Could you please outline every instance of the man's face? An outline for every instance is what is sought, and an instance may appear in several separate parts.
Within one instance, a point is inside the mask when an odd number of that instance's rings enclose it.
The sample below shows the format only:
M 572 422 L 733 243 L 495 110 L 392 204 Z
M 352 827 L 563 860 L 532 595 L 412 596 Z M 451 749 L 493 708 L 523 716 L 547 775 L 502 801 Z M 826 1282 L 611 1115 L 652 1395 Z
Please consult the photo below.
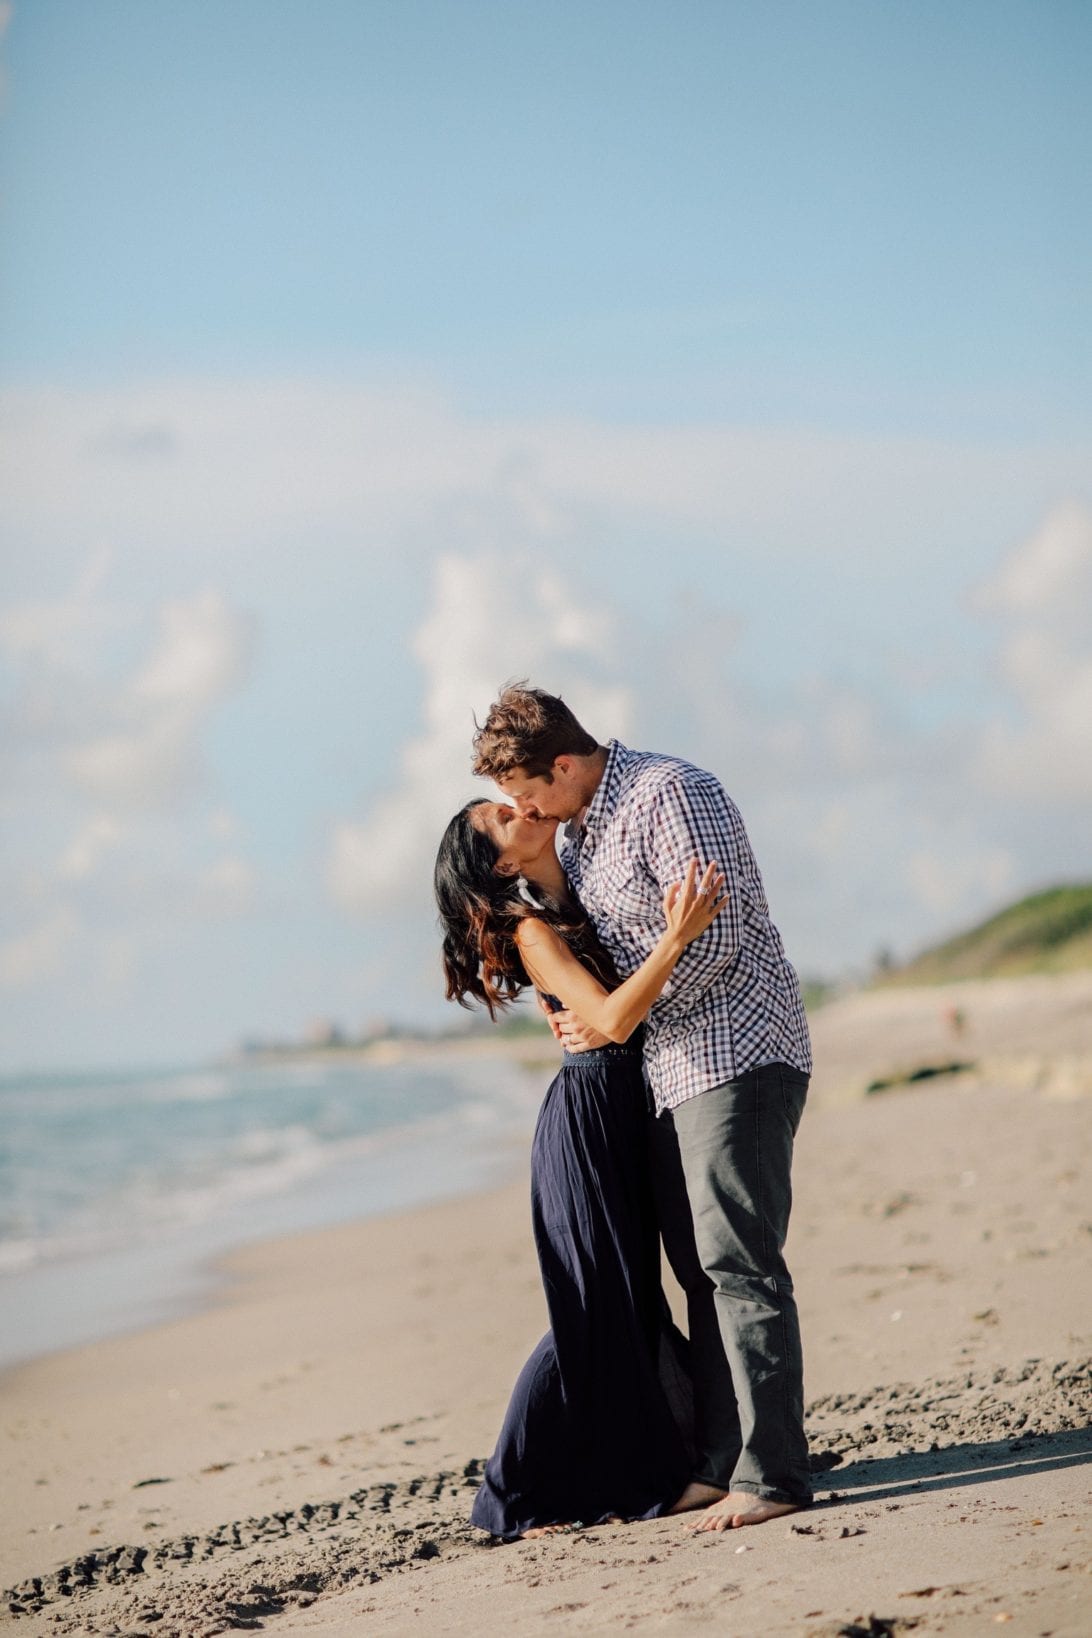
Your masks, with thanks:
M 495 781 L 520 814 L 530 817 L 570 821 L 585 805 L 585 798 L 571 758 L 559 757 L 552 766 L 552 781 L 541 775 L 530 775 L 524 770 L 518 769 Z

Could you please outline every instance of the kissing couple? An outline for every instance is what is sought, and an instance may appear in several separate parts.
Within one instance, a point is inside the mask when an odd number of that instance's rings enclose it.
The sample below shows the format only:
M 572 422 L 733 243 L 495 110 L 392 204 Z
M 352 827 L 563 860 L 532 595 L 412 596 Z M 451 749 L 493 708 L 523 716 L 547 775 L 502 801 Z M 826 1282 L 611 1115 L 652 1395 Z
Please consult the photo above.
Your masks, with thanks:
M 474 737 L 474 772 L 493 781 L 508 800 L 471 802 L 450 820 L 439 849 L 433 882 L 441 918 L 447 997 L 497 1013 L 533 986 L 565 1051 L 539 1113 L 532 1146 L 532 1216 L 551 1327 L 521 1371 L 471 1514 L 473 1524 L 508 1540 L 599 1522 L 687 1514 L 687 1528 L 715 1531 L 760 1523 L 810 1505 L 812 1494 L 803 1416 L 802 1350 L 792 1283 L 783 1255 L 791 1201 L 791 1158 L 811 1074 L 810 1040 L 798 983 L 768 911 L 762 880 L 738 810 L 714 776 L 678 758 L 596 742 L 560 698 L 524 684 L 505 687 Z M 687 1302 L 688 1340 L 675 1328 L 661 1285 L 660 1240 Z

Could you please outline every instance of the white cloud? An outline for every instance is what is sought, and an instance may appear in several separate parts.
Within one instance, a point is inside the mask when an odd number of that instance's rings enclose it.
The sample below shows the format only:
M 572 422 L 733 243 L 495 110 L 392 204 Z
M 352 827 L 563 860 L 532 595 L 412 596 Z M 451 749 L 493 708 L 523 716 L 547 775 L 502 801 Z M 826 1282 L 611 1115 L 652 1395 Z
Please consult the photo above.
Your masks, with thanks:
M 200 884 L 211 908 L 219 915 L 245 913 L 254 903 L 258 882 L 257 873 L 251 862 L 240 854 L 225 854 L 213 862 L 201 875 Z
M 785 560 L 825 561 L 870 572 L 879 552 L 914 552 L 918 567 L 944 564 L 953 538 L 991 519 L 994 538 L 1033 496 L 1038 504 L 1083 482 L 1088 452 L 1063 446 L 1019 449 L 733 425 L 612 425 L 576 419 L 492 419 L 465 412 L 450 396 L 418 386 L 290 379 L 242 381 L 172 379 L 100 390 L 65 387 L 7 390 L 0 398 L 6 434 L 0 465 L 9 528 L 15 540 L 88 549 L 109 538 L 126 557 L 162 564 L 164 551 L 180 552 L 203 569 L 236 556 L 257 563 L 270 542 L 351 541 L 343 551 L 389 551 L 392 540 L 430 552 L 438 538 L 472 549 L 487 544 L 505 505 L 541 538 L 570 539 L 651 528 L 667 538 L 746 543 Z
M 1011 552 L 994 576 L 980 588 L 978 606 L 997 615 L 1005 627 L 998 655 L 998 670 L 1013 708 L 988 723 L 974 771 L 989 789 L 1005 797 L 1036 801 L 1092 803 L 1092 511 L 1072 503 L 1053 512 L 1035 533 Z M 1092 809 L 1088 809 L 1088 825 L 1092 831 Z
M 218 591 L 209 588 L 189 598 L 166 602 L 157 612 L 158 631 L 144 662 L 106 695 L 105 722 L 63 753 L 62 765 L 71 780 L 96 800 L 132 809 L 170 803 L 196 786 L 199 776 L 201 739 L 209 717 L 245 674 L 252 639 L 250 620 L 229 606 Z
M 424 679 L 423 726 L 404 748 L 396 784 L 362 819 L 344 818 L 333 825 L 326 876 L 333 899 L 346 908 L 367 912 L 404 903 L 407 895 L 418 905 L 429 889 L 433 860 L 445 824 L 465 801 L 488 790 L 471 776 L 471 744 L 475 715 L 480 720 L 503 682 L 520 675 L 563 695 L 579 717 L 604 734 L 625 734 L 630 718 L 630 691 L 610 678 L 617 665 L 612 615 L 582 603 L 580 589 L 540 562 L 531 549 L 504 553 L 447 554 L 436 562 L 432 606 L 412 642 Z
M 53 599 L 14 601 L 0 609 L 0 651 L 14 674 L 16 687 L 5 715 L 9 756 L 25 752 L 45 766 L 36 776 L 80 790 L 103 805 L 125 808 L 168 804 L 198 781 L 201 738 L 214 712 L 245 676 L 253 644 L 253 621 L 211 586 L 185 597 L 161 600 L 150 616 L 154 627 L 143 659 L 119 671 L 115 651 L 118 634 L 138 635 L 148 618 L 144 610 L 112 600 L 104 584 L 115 561 L 112 554 L 96 548 L 79 569 L 69 593 Z
M 209 834 L 218 840 L 226 842 L 236 841 L 242 835 L 243 827 L 239 817 L 227 807 L 218 807 L 209 815 L 207 823 Z
M 985 608 L 1025 618 L 1046 617 L 1055 623 L 1066 623 L 1087 640 L 1092 620 L 1092 513 L 1078 502 L 1070 502 L 1052 510 L 1039 528 L 1012 550 L 981 589 L 978 602 Z
M 140 941 L 131 931 L 116 931 L 99 936 L 91 967 L 94 1000 L 100 1005 L 114 1009 L 124 1005 L 132 995 L 140 964 Z
M 474 788 L 468 773 L 472 710 L 480 715 L 506 676 L 527 674 L 564 693 L 594 729 L 624 737 L 633 723 L 641 743 L 682 752 L 718 772 L 742 806 L 779 916 L 796 931 L 790 950 L 808 970 L 831 971 L 883 941 L 904 953 L 996 906 L 1009 893 L 1038 884 L 1054 868 L 1023 835 L 1012 804 L 998 804 L 997 748 L 1022 758 L 1021 793 L 1039 819 L 1088 788 L 1092 758 L 1077 755 L 1077 738 L 1088 739 L 1092 702 L 1081 693 L 1089 662 L 1081 634 L 1088 602 L 1074 618 L 1069 593 L 1080 591 L 1092 550 L 1087 517 L 1070 509 L 1055 515 L 1003 564 L 976 604 L 980 618 L 1006 621 L 996 659 L 1003 686 L 986 714 L 927 729 L 865 687 L 811 676 L 773 694 L 739 662 L 731 618 L 713 607 L 704 621 L 690 613 L 655 644 L 627 626 L 624 651 L 612 612 L 589 605 L 585 588 L 570 574 L 536 573 L 534 552 L 448 554 L 437 566 L 432 606 L 412 643 L 426 686 L 423 731 L 406 746 L 396 787 L 363 817 L 336 823 L 329 853 L 328 883 L 338 903 L 368 913 L 422 901 L 442 825 Z
M 211 586 L 148 608 L 118 603 L 110 594 L 113 554 L 99 549 L 88 556 L 61 597 L 13 601 L 0 610 L 0 654 L 13 681 L 5 711 L 7 775 L 3 803 L 8 833 L 5 917 L 10 933 L 0 950 L 0 983 L 10 990 L 42 990 L 72 982 L 80 1004 L 121 1005 L 132 992 L 145 952 L 167 926 L 219 920 L 251 910 L 257 895 L 257 873 L 239 849 L 238 822 L 224 806 L 201 812 L 193 798 L 206 787 L 204 742 L 217 713 L 245 677 L 253 644 L 253 621 Z M 219 855 L 207 860 L 210 844 L 219 842 Z
M 937 918 L 941 925 L 951 925 L 977 910 L 985 903 L 1000 903 L 1015 879 L 1014 860 L 1008 851 L 998 848 L 982 849 L 964 841 L 942 851 L 918 849 L 911 853 L 906 862 L 907 877 L 918 898 Z
M 809 969 L 833 971 L 882 941 L 904 950 L 1026 885 L 1086 868 L 1092 699 L 1088 515 L 1077 504 L 1052 515 L 967 599 L 1013 527 L 1087 484 L 1087 452 L 1077 447 L 1011 449 L 747 428 L 482 419 L 435 391 L 340 382 L 160 381 L 106 390 L 54 388 L 0 394 L 7 606 L 0 611 L 5 743 L 0 807 L 13 841 L 4 884 L 12 972 L 57 971 L 41 988 L 61 1005 L 110 948 L 114 990 L 149 983 L 145 928 L 174 919 L 191 929 L 262 906 L 247 839 L 282 869 L 293 947 L 283 969 L 335 972 L 331 944 L 344 937 L 358 967 L 400 935 L 406 970 L 376 1005 L 413 1012 L 426 988 L 429 875 L 442 824 L 480 786 L 468 772 L 472 724 L 507 677 L 526 674 L 566 694 L 595 731 L 686 754 L 716 770 L 742 805 L 792 955 Z M 239 739 L 222 713 L 245 680 L 259 611 L 269 644 Z M 346 928 L 313 901 L 312 837 L 319 826 L 326 895 L 370 924 Z M 217 785 L 207 751 L 212 732 L 234 773 L 231 789 Z M 384 731 L 352 720 L 353 699 L 379 699 Z M 352 807 L 350 793 L 389 768 L 385 794 Z M 264 799 L 298 765 L 289 812 Z M 130 1026 L 143 1041 L 148 1030 L 135 998 Z M 186 1028 L 208 1028 L 195 1000 Z
M 61 976 L 67 964 L 80 929 L 78 918 L 68 906 L 56 906 L 36 927 L 4 942 L 0 947 L 0 986 L 11 989 L 29 988 Z
M 80 882 L 93 875 L 108 852 L 122 842 L 126 831 L 111 814 L 101 813 L 93 816 L 72 838 L 56 863 L 56 877 L 62 881 Z
M 134 695 L 193 716 L 215 704 L 233 687 L 242 672 L 248 645 L 246 625 L 237 612 L 230 610 L 219 592 L 210 588 L 187 600 L 167 603 L 158 611 L 159 634 L 149 656 L 132 681 Z
M 17 664 L 72 668 L 96 663 L 107 639 L 132 622 L 133 612 L 104 599 L 100 591 L 113 563 L 113 554 L 104 548 L 93 550 L 84 562 L 68 595 L 54 600 L 28 600 L 0 608 L 0 648 Z

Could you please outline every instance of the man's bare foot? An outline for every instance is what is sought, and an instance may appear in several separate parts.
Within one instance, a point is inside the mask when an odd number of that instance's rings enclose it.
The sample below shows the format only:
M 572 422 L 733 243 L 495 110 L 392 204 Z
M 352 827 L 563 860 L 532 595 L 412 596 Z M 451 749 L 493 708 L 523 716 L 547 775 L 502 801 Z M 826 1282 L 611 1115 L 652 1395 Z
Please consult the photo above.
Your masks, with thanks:
M 691 1481 L 676 1501 L 668 1510 L 668 1515 L 672 1515 L 708 1507 L 711 1502 L 717 1501 L 726 1495 L 725 1490 L 697 1481 Z
M 729 1492 L 702 1511 L 697 1517 L 686 1521 L 684 1528 L 693 1531 L 722 1531 L 765 1522 L 801 1510 L 801 1504 L 778 1502 L 742 1492 Z
M 527 1539 L 541 1537 L 561 1533 L 572 1532 L 573 1526 L 569 1523 L 555 1523 L 547 1525 L 528 1528 L 521 1533 L 521 1539 Z

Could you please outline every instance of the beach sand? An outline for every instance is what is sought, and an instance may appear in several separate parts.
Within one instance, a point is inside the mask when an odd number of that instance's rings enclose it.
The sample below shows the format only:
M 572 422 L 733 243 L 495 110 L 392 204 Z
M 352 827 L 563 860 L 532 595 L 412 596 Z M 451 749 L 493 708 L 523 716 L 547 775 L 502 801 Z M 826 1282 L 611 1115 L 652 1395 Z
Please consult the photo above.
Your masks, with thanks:
M 472 1494 L 520 1365 L 545 1326 L 524 1179 L 498 1192 L 249 1248 L 229 1258 L 219 1298 L 207 1310 L 156 1329 L 37 1360 L 3 1377 L 2 1583 L 7 1589 L 0 1626 L 17 1633 L 196 1635 L 260 1629 L 278 1638 L 359 1634 L 614 1632 L 689 1634 L 987 1633 L 1083 1638 L 1092 1630 L 1089 1393 L 1092 1311 L 1088 1066 L 1092 1049 L 1092 974 L 957 990 L 965 1015 L 959 1038 L 938 990 L 852 997 L 816 1015 L 816 1088 L 799 1135 L 790 1257 L 804 1326 L 809 1424 L 819 1504 L 792 1519 L 723 1534 L 688 1535 L 676 1519 L 593 1529 L 497 1547 L 465 1524 Z M 952 1059 L 981 1067 L 860 1097 L 867 1080 Z

